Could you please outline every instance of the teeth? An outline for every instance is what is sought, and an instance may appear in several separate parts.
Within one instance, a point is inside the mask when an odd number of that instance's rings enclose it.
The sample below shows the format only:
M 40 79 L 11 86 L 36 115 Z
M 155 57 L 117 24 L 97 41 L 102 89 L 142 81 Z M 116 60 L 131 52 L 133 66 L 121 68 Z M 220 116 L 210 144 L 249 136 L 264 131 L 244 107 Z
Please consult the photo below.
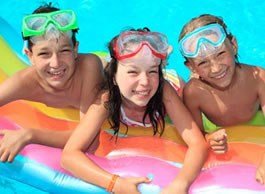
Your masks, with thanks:
M 148 95 L 149 93 L 149 91 L 134 91 L 135 94 L 144 95 Z
M 226 74 L 226 72 L 223 72 L 223 73 L 217 76 L 215 76 L 216 79 L 220 79 L 224 77 Z
M 47 72 L 52 75 L 58 76 L 63 74 L 64 71 L 50 72 L 51 71 Z

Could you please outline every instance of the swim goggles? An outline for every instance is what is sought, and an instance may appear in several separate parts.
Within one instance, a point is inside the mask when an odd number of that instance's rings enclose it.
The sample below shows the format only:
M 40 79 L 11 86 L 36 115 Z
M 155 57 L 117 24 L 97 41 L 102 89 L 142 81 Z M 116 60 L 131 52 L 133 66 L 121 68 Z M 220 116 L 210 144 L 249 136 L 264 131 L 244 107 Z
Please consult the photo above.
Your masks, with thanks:
M 138 53 L 142 48 L 145 45 L 149 47 L 153 55 L 154 55 L 159 58 L 164 59 L 167 57 L 167 51 L 169 47 L 167 37 L 164 35 L 160 33 L 156 32 L 152 32 L 132 31 L 127 31 L 120 34 L 120 35 L 116 40 L 114 43 L 114 48 L 115 57 L 119 60 L 120 60 L 132 57 Z
M 65 31 L 71 30 L 78 29 L 78 26 L 76 17 L 75 13 L 71 10 L 61 10 L 57 11 L 48 13 L 44 13 L 34 14 L 26 16 L 23 18 L 22 29 L 22 33 L 24 38 L 32 36 L 39 36 L 44 34 L 48 25 L 51 23 L 59 30 L 64 32 Z
M 185 36 L 180 40 L 179 44 L 179 48 L 183 56 L 190 58 L 201 57 L 205 57 L 210 55 L 216 52 L 220 47 L 226 38 L 227 34 L 222 26 L 216 23 L 212 24 L 210 24 L 196 29 Z

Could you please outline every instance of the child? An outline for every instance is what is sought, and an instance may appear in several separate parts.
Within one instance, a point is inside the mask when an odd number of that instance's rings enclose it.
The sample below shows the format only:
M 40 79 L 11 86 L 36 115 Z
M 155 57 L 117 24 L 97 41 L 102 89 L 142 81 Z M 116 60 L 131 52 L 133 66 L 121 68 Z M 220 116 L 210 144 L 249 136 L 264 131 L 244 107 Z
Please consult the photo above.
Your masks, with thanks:
M 239 63 L 237 55 L 238 49 L 236 38 L 228 31 L 227 27 L 222 19 L 212 15 L 206 14 L 193 19 L 187 24 L 183 28 L 179 37 L 180 50 L 182 54 L 186 59 L 185 63 L 193 73 L 193 77 L 184 88 L 184 101 L 200 128 L 205 130 L 202 119 L 202 113 L 211 121 L 217 125 L 222 127 L 246 123 L 252 119 L 261 107 L 264 115 L 265 111 L 265 72 L 263 68 Z M 206 134 L 206 138 L 215 153 L 223 153 L 227 151 L 227 139 L 225 129 L 220 129 L 212 133 Z M 261 162 L 257 172 L 257 180 L 264 184 L 265 174 L 265 162 Z
M 21 99 L 34 101 L 43 103 L 48 106 L 62 108 L 71 107 L 80 110 L 81 118 L 87 110 L 90 104 L 93 102 L 98 90 L 98 87 L 103 79 L 103 71 L 102 64 L 99 58 L 92 54 L 78 54 L 78 43 L 76 39 L 76 33 L 78 29 L 77 21 L 75 13 L 70 10 L 60 10 L 50 5 L 52 4 L 45 4 L 34 11 L 32 15 L 24 16 L 22 32 L 23 37 L 27 43 L 27 47 L 25 51 L 32 65 L 23 70 L 18 72 L 0 85 L 0 105 L 2 106 L 12 101 Z M 16 154 L 22 149 L 24 145 L 31 143 L 37 143 L 62 148 L 65 144 L 71 132 L 71 131 L 60 132 L 54 131 L 34 129 L 23 129 L 14 131 L 6 130 L 1 130 L 0 133 L 3 137 L 0 141 L 0 161 L 12 161 Z
M 162 73 L 163 61 L 166 59 L 169 48 L 166 37 L 162 34 L 155 32 L 150 32 L 146 27 L 142 30 L 128 30 L 113 38 L 109 45 L 110 54 L 112 58 L 105 70 L 106 80 L 105 88 L 94 103 L 89 108 L 84 118 L 71 136 L 64 149 L 62 157 L 62 166 L 77 176 L 91 183 L 107 189 L 107 191 L 117 193 L 139 193 L 136 186 L 140 183 L 147 183 L 151 181 L 144 177 L 132 178 L 121 177 L 109 173 L 102 169 L 85 156 L 84 152 L 90 147 L 91 143 L 97 141 L 97 136 L 104 120 L 109 118 L 114 134 L 118 135 L 120 127 L 120 123 L 127 124 L 122 118 L 121 108 L 125 113 L 129 120 L 144 126 L 151 125 L 155 134 L 159 133 L 162 134 L 165 125 L 164 118 L 166 112 L 172 120 L 182 137 L 185 141 L 189 148 L 186 155 L 183 168 L 174 181 L 161 192 L 164 193 L 170 193 L 187 194 L 189 187 L 199 172 L 207 156 L 207 146 L 205 141 L 196 124 L 173 88 L 164 78 Z

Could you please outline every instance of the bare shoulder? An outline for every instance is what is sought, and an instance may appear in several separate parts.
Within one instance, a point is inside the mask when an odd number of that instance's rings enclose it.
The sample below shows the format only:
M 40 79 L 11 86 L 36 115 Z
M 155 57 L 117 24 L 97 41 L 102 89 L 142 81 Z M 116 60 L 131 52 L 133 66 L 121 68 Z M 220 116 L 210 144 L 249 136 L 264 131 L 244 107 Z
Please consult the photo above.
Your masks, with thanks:
M 207 86 L 198 79 L 196 78 L 191 78 L 186 84 L 184 87 L 183 94 L 185 98 L 186 95 L 186 97 L 190 96 L 192 97 L 198 95 L 205 90 Z
M 8 82 L 12 82 L 12 85 L 16 85 L 16 84 L 20 85 L 20 86 L 25 84 L 26 85 L 31 85 L 35 83 L 36 83 L 37 75 L 37 73 L 33 67 L 29 67 L 27 68 L 26 68 L 17 72 L 13 75 L 9 77 L 6 81 Z
M 26 99 L 30 98 L 34 90 L 35 92 L 38 84 L 37 79 L 36 73 L 32 67 L 28 68 L 24 69 L 16 73 L 12 76 L 7 79 L 1 84 L 0 85 L 1 94 L 0 95 L 0 104 L 2 105 L 14 100 L 21 99 Z
M 256 81 L 260 82 L 260 81 L 264 82 L 265 80 L 265 69 L 261 67 L 257 66 L 253 66 L 245 64 L 242 64 L 241 67 L 244 71 L 250 80 L 251 78 L 254 79 Z
M 88 54 L 78 54 L 78 57 L 76 62 L 79 67 L 80 67 L 82 71 L 84 70 L 88 70 L 89 72 L 102 71 L 103 71 L 103 66 L 101 60 L 97 55 L 90 53 Z
M 102 83 L 102 82 L 104 75 L 103 71 L 103 67 L 102 63 L 100 59 L 97 55 L 93 54 L 80 54 L 79 53 L 78 58 L 76 63 L 78 71 L 77 70 L 78 78 L 78 79 L 82 78 L 83 81 L 88 82 L 93 85 L 96 84 Z

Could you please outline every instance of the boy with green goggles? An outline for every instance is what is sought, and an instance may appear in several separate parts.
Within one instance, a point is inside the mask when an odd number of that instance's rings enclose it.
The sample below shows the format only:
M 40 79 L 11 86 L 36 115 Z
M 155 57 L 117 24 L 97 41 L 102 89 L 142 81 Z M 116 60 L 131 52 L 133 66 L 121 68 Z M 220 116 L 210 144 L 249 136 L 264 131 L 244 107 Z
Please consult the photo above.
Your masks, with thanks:
M 39 36 L 43 35 L 46 31 L 49 24 L 53 24 L 57 29 L 63 32 L 65 32 L 69 30 L 77 30 L 78 28 L 78 24 L 77 19 L 75 13 L 71 10 L 58 10 L 60 11 L 56 11 L 48 13 L 41 13 L 33 14 L 26 16 L 23 18 L 22 29 L 23 38 L 26 38 L 32 36 Z
M 78 28 L 76 16 L 72 10 L 60 10 L 49 3 L 38 7 L 31 15 L 24 17 L 22 33 L 26 43 L 24 50 L 31 64 L 27 67 L 19 71 L 0 84 L 0 106 L 16 100 L 28 100 L 42 103 L 49 107 L 73 108 L 78 110 L 80 114 L 81 119 L 96 96 L 103 79 L 103 67 L 100 58 L 94 54 L 88 53 L 83 54 L 78 52 L 79 43 L 76 39 L 75 34 Z M 60 131 L 34 128 L 21 128 L 14 131 L 0 129 L 0 133 L 2 137 L 0 144 L 0 161 L 6 161 L 11 162 L 14 158 L 25 145 L 33 143 L 56 147 L 63 148 L 73 130 Z

